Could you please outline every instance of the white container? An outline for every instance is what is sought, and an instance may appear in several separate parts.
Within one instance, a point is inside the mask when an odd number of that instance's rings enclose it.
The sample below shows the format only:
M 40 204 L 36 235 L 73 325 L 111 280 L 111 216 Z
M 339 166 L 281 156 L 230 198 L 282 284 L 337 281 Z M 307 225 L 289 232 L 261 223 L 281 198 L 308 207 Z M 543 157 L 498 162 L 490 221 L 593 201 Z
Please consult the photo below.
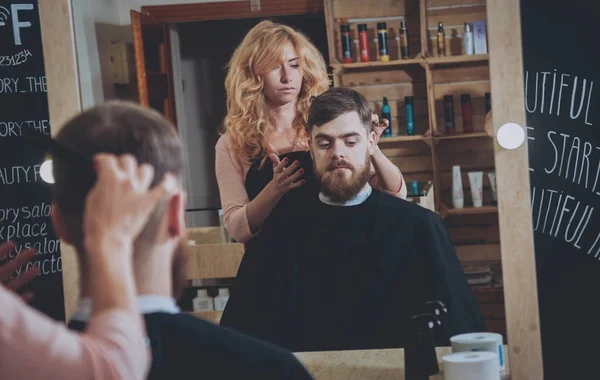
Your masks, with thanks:
M 489 351 L 497 354 L 499 365 L 499 370 L 501 371 L 505 369 L 505 356 L 503 346 L 503 339 L 502 335 L 495 333 L 482 332 L 480 333 L 469 333 L 456 335 L 450 338 L 453 353 L 462 352 L 470 352 Z
M 192 304 L 193 302 L 193 309 L 195 312 L 210 311 L 214 311 L 214 307 L 213 298 L 207 295 L 207 289 L 197 290 L 197 297 L 193 299 Z
M 473 55 L 474 53 L 474 49 L 473 34 L 471 30 L 471 25 L 467 23 L 464 24 L 463 45 L 463 50 L 465 55 Z
M 487 37 L 486 22 L 483 20 L 473 22 L 473 30 L 474 34 L 473 38 L 474 44 L 474 54 L 488 54 L 487 45 Z
M 482 188 L 483 172 L 479 171 L 477 172 L 468 172 L 469 182 L 470 182 L 472 202 L 474 207 L 478 208 L 483 206 L 482 197 Z
M 445 380 L 501 380 L 498 364 L 497 354 L 493 352 L 488 352 L 482 351 L 480 352 L 459 352 L 446 355 L 442 357 L 444 376 Z
M 453 207 L 456 209 L 460 209 L 464 207 L 464 201 L 462 181 L 460 166 L 456 165 L 452 167 L 452 173 L 453 177 L 452 182 L 452 195 Z
M 187 243 L 188 246 L 192 246 L 196 245 L 196 244 L 195 240 L 188 240 Z
M 229 297 L 229 289 L 225 288 L 219 288 L 218 292 L 220 292 L 218 296 L 214 298 L 214 309 L 218 311 L 220 311 L 224 310 L 228 301 Z

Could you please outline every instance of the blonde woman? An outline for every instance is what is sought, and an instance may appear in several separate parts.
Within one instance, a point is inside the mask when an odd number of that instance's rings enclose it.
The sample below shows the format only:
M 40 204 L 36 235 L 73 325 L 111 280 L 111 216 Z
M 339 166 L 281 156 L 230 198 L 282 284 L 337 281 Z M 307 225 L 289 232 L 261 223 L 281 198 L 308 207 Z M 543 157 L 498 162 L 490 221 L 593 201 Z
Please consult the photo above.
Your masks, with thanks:
M 236 49 L 229 63 L 225 84 L 227 96 L 227 114 L 224 122 L 225 132 L 216 144 L 216 173 L 224 215 L 224 224 L 230 235 L 238 242 L 246 243 L 260 231 L 267 219 L 280 220 L 277 215 L 286 220 L 292 211 L 315 197 L 318 191 L 312 177 L 312 163 L 308 150 L 306 123 L 311 97 L 317 96 L 329 88 L 329 79 L 325 62 L 321 54 L 305 35 L 289 27 L 269 21 L 262 21 L 251 30 Z M 372 158 L 373 166 L 370 184 L 388 193 L 404 198 L 406 194 L 406 188 L 400 170 L 384 156 L 377 148 Z M 374 115 L 375 129 L 379 136 L 387 125 L 387 121 L 380 125 Z

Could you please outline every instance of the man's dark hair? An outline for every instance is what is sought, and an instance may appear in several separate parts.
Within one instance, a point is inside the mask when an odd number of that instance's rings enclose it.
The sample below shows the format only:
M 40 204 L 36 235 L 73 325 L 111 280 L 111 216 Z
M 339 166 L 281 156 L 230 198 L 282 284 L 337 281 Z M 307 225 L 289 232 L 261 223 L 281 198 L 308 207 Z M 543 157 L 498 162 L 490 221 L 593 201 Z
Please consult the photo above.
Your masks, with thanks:
M 364 96 L 358 92 L 349 88 L 333 87 L 313 99 L 311 103 L 307 123 L 307 127 L 310 134 L 315 126 L 318 127 L 333 120 L 342 115 L 349 112 L 357 112 L 361 121 L 369 133 L 372 129 L 372 111 L 368 102 Z
M 148 163 L 154 167 L 154 177 L 150 187 L 157 186 L 168 171 L 181 181 L 183 168 L 182 150 L 176 128 L 158 113 L 135 103 L 120 101 L 109 101 L 85 111 L 73 118 L 65 124 L 56 137 L 57 142 L 68 149 L 91 160 L 94 154 L 102 152 L 118 155 L 129 154 L 133 155 L 139 163 Z M 82 172 L 82 166 L 69 162 L 64 156 L 56 155 L 53 158 L 53 173 L 55 181 L 53 188 L 53 199 L 61 215 L 70 240 L 78 251 L 83 251 L 83 217 L 86 197 L 94 184 L 94 178 Z M 166 202 L 160 202 L 142 231 L 135 243 L 135 255 L 141 255 L 155 242 L 155 237 L 166 208 Z

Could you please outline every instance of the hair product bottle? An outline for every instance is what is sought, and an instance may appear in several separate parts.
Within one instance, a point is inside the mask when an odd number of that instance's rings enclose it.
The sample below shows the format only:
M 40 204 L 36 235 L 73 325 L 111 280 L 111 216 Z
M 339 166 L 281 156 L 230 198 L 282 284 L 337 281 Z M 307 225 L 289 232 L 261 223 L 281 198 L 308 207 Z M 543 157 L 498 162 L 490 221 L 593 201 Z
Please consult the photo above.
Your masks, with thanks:
M 399 34 L 400 42 L 400 52 L 401 58 L 405 59 L 409 58 L 410 54 L 410 52 L 408 40 L 408 34 L 405 21 L 401 21 L 400 26 Z
M 443 24 L 440 20 L 440 22 L 438 22 L 437 43 L 437 50 L 438 56 L 445 56 L 446 54 L 445 41 L 445 37 Z
M 471 98 L 469 94 L 461 94 L 461 102 L 463 121 L 463 133 L 471 133 L 473 132 L 472 109 Z
M 454 112 L 453 95 L 444 95 L 444 112 L 446 132 L 449 135 L 454 135 L 456 132 L 454 118 Z
M 358 27 L 359 36 L 360 54 L 360 58 L 361 62 L 370 62 L 369 48 L 368 43 L 368 38 L 367 25 L 365 24 L 359 24 Z
M 197 292 L 197 297 L 192 300 L 193 310 L 197 312 L 204 311 L 214 311 L 214 305 L 213 298 L 207 295 L 207 289 L 198 289 Z
M 405 112 L 406 134 L 410 136 L 411 136 L 415 134 L 414 118 L 414 109 L 413 100 L 414 100 L 413 96 L 406 96 L 405 99 Z
M 388 120 L 389 124 L 387 128 L 384 130 L 383 135 L 385 137 L 391 137 L 392 135 L 392 126 L 391 109 L 389 105 L 387 97 L 383 97 L 382 115 L 382 119 L 384 118 Z
M 344 63 L 352 63 L 353 61 L 352 57 L 351 40 L 350 31 L 350 27 L 348 23 L 342 23 L 340 29 L 341 27 L 341 35 L 342 53 L 343 57 L 342 58 Z
M 218 291 L 218 296 L 214 298 L 214 309 L 218 311 L 223 311 L 225 308 L 229 298 L 229 289 L 227 288 L 219 288 Z
M 463 45 L 463 49 L 465 55 L 472 55 L 474 52 L 473 38 L 473 34 L 471 30 L 471 25 L 467 23 L 464 24 Z
M 381 61 L 385 62 L 389 61 L 389 53 L 387 37 L 388 37 L 387 26 L 385 22 L 377 23 L 378 35 L 379 59 Z
M 464 201 L 462 181 L 462 177 L 461 170 L 460 166 L 456 165 L 452 167 L 452 199 L 453 207 L 457 209 L 464 207 Z
M 491 111 L 491 94 L 489 93 L 485 93 L 485 112 L 486 114 Z

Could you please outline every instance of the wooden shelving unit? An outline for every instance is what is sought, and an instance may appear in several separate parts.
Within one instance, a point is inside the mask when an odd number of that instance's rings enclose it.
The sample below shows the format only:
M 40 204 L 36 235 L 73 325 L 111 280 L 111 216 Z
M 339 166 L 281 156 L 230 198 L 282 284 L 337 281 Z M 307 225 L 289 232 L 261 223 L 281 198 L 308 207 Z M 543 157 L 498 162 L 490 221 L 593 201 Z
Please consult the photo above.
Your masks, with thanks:
M 471 207 L 457 208 L 453 208 L 446 205 L 442 203 L 440 210 L 440 216 L 444 217 L 456 215 L 467 215 L 484 214 L 497 213 L 498 210 L 496 206 Z
M 387 97 L 391 108 L 393 137 L 381 137 L 379 146 L 387 157 L 402 170 L 406 181 L 434 181 L 436 212 L 443 217 L 458 250 L 467 246 L 472 253 L 465 265 L 474 261 L 500 268 L 499 256 L 491 258 L 485 254 L 490 246 L 499 247 L 498 208 L 492 204 L 492 194 L 487 173 L 495 170 L 493 140 L 484 131 L 485 111 L 485 93 L 491 93 L 489 66 L 489 54 L 464 55 L 462 51 L 463 24 L 486 19 L 486 0 L 325 0 L 325 13 L 328 33 L 329 55 L 333 72 L 334 85 L 352 88 L 363 94 L 372 105 L 374 111 L 380 115 L 383 97 Z M 357 39 L 358 24 L 367 23 L 371 62 L 359 62 L 354 44 L 352 48 L 354 63 L 342 63 L 340 23 L 349 22 L 352 40 Z M 451 209 L 452 165 L 461 165 L 465 208 Z M 376 62 L 377 53 L 375 42 L 377 22 L 387 22 L 390 62 Z M 483 208 L 472 207 L 468 171 L 484 171 Z M 410 58 L 400 59 L 396 39 L 402 19 L 406 22 L 409 35 Z M 404 96 L 414 96 L 415 136 L 407 136 L 405 127 Z M 473 133 L 463 133 L 462 93 L 471 95 Z M 453 95 L 454 122 L 456 133 L 450 136 L 445 130 L 444 102 L 445 95 Z M 438 21 L 443 22 L 446 36 L 446 56 L 438 56 L 436 45 Z M 495 331 L 502 330 L 494 319 Z M 502 292 L 501 286 L 495 288 L 494 292 Z

